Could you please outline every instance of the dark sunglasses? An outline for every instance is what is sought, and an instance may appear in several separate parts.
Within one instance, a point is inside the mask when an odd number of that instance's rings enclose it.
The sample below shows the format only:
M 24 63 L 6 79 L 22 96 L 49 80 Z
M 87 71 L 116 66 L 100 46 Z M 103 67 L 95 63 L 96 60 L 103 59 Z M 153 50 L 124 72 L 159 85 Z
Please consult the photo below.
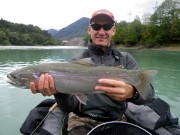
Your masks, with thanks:
M 110 30 L 114 25 L 109 23 L 107 24 L 102 24 L 104 25 L 98 24 L 90 24 L 91 27 L 96 31 L 98 31 L 102 28 L 106 31 Z

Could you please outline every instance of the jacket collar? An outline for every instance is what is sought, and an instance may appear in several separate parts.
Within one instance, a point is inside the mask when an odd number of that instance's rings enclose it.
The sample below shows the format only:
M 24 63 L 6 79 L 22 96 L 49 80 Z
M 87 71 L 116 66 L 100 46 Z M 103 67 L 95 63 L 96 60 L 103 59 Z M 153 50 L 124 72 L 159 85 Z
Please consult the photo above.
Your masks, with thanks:
M 88 43 L 88 48 L 90 52 L 91 53 L 97 55 L 103 55 L 107 54 L 108 55 L 112 53 L 112 49 L 114 48 L 114 44 L 112 43 L 110 43 L 110 45 L 105 51 L 102 49 L 103 48 L 92 43 L 92 42 L 91 38 L 90 41 Z

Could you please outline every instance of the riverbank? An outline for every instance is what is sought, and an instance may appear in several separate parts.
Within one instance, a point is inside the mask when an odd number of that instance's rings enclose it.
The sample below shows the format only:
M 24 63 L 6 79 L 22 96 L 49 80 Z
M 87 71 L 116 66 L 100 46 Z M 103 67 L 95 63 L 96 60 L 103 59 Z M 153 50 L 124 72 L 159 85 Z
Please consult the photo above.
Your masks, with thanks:
M 148 48 L 141 46 L 127 47 L 120 45 L 115 46 L 119 49 L 136 49 L 149 50 L 158 50 L 171 51 L 180 51 L 180 45 L 178 46 L 170 46 L 164 47 L 152 48 Z
M 63 45 L 59 45 L 53 46 L 55 45 L 44 46 L 40 45 L 36 46 L 20 46 L 10 45 L 8 46 L 0 45 L 0 50 L 7 49 L 54 49 L 58 48 L 56 49 L 63 48 L 61 49 L 66 48 L 66 49 L 71 48 L 86 48 L 85 46 L 81 45 L 69 45 L 65 46 L 67 45 L 61 46 Z M 164 51 L 162 50 L 167 51 L 180 51 L 180 45 L 172 46 L 161 47 L 157 48 L 158 47 L 154 48 L 147 48 L 143 46 L 139 46 L 127 47 L 123 45 L 116 45 L 116 48 L 121 49 L 134 49 L 149 50 L 160 50 Z

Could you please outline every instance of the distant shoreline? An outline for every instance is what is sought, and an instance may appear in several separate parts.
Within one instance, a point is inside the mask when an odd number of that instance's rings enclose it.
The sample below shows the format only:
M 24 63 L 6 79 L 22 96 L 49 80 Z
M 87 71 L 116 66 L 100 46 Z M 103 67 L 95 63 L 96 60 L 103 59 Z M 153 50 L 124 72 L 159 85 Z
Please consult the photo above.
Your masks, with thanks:
M 0 45 L 0 50 L 5 49 L 24 49 L 22 48 L 27 49 L 27 48 L 32 49 L 37 49 L 35 48 L 44 49 L 42 48 L 47 49 L 55 49 L 62 48 L 60 49 L 66 48 L 66 49 L 70 48 L 74 48 L 73 47 L 77 49 L 82 47 L 83 48 L 84 48 L 85 50 L 86 46 L 68 46 L 70 45 L 66 46 L 61 46 L 55 45 L 57 46 L 52 45 L 51 47 L 51 45 L 47 46 L 39 46 L 41 45 L 37 46 L 15 46 L 11 45 L 7 46 Z M 180 51 L 180 46 L 171 46 L 167 47 L 151 48 L 146 48 L 142 46 L 127 47 L 119 45 L 116 45 L 116 48 L 121 49 L 128 49 L 143 50 L 153 50 L 168 51 Z
M 11 46 L 13 45 L 7 46 L 1 46 L 0 44 L 0 50 L 9 50 L 7 49 L 16 50 L 14 49 L 23 50 L 33 50 L 31 49 L 35 50 L 40 49 L 38 50 L 51 49 L 84 49 L 87 47 L 79 46 L 59 46 L 55 45 L 57 46 L 52 45 L 46 46 L 39 46 L 41 45 L 35 46 Z
M 180 46 L 172 46 L 166 47 L 152 48 L 147 48 L 140 46 L 130 47 L 126 47 L 118 45 L 117 47 L 116 45 L 116 48 L 121 49 L 132 49 L 145 50 L 154 50 L 167 51 L 180 51 Z

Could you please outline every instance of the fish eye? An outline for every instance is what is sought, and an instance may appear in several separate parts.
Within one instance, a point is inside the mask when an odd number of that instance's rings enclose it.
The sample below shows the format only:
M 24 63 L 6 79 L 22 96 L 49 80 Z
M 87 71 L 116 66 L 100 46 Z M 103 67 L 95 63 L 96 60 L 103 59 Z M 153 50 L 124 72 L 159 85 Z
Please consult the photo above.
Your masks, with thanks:
M 14 79 L 16 79 L 18 77 L 14 74 L 10 74 L 10 77 Z
M 11 74 L 11 78 L 16 79 L 18 78 L 17 75 L 13 74 Z
M 12 76 L 15 80 L 17 77 L 13 75 L 14 76 Z

